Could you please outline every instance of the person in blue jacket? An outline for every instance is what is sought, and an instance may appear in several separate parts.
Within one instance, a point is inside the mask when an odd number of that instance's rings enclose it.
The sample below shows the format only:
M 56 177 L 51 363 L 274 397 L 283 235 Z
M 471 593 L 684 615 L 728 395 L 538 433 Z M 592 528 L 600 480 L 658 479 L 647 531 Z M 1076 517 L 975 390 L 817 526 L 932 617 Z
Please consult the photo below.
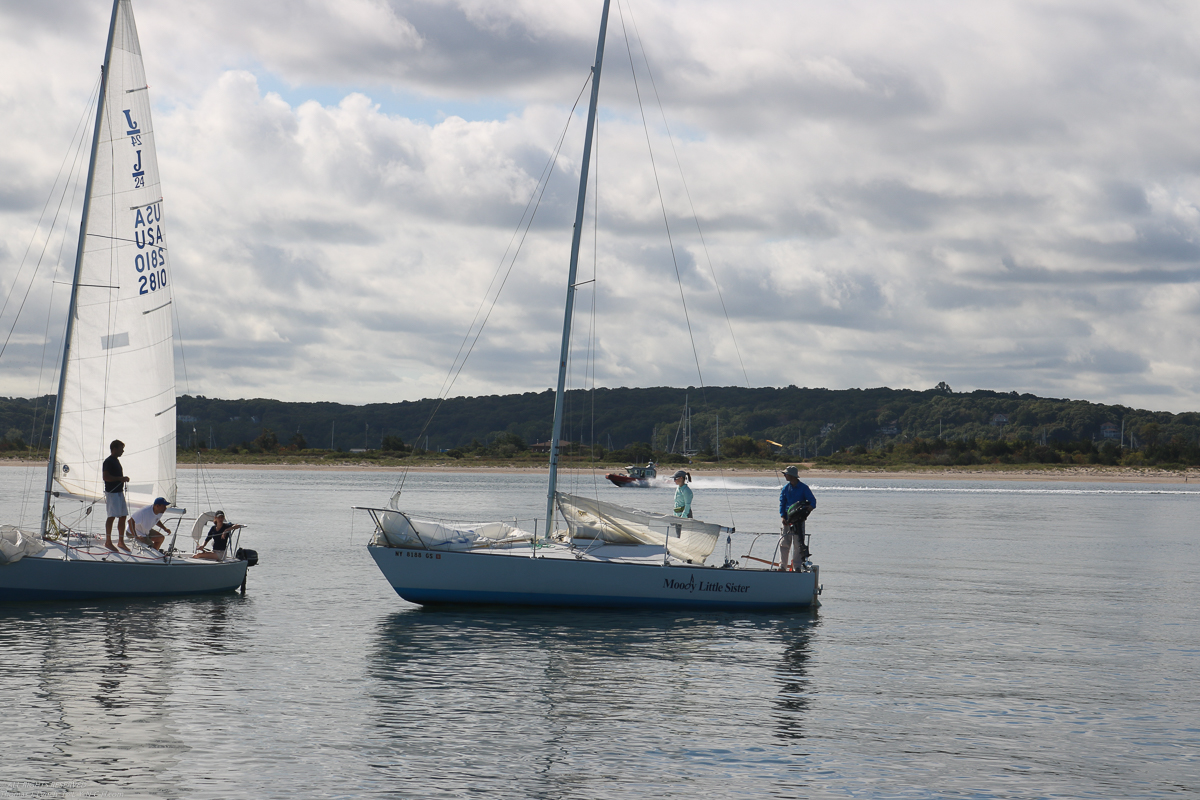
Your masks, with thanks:
M 780 543 L 780 571 L 787 571 L 789 567 L 789 554 L 794 550 L 797 568 L 801 566 L 805 557 L 802 519 L 800 524 L 793 525 L 788 522 L 789 515 L 788 510 L 795 503 L 806 502 L 814 510 L 816 506 L 816 499 L 809 487 L 799 480 L 799 472 L 797 466 L 789 466 L 782 473 L 788 482 L 781 488 L 779 509 L 783 528 Z

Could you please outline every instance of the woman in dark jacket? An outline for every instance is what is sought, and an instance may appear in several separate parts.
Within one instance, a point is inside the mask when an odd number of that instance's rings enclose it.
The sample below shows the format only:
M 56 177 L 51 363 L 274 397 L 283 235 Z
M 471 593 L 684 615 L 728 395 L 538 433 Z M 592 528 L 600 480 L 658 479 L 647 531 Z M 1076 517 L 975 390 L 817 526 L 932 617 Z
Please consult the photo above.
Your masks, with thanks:
M 209 531 L 204 542 L 194 557 L 199 558 L 218 561 L 224 560 L 225 555 L 232 533 L 244 526 L 231 524 L 227 522 L 223 511 L 216 511 L 213 526 Z M 204 548 L 212 540 L 212 552 Z

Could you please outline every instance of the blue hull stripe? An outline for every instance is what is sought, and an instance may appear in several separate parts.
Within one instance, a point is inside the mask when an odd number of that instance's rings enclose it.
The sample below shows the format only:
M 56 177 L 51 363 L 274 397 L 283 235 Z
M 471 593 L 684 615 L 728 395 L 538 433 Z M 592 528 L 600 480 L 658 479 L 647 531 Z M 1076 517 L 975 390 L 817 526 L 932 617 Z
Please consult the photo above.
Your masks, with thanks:
M 219 594 L 234 591 L 240 587 L 240 582 L 230 586 L 200 591 L 185 591 L 177 593 L 158 591 L 143 592 L 125 591 L 104 592 L 92 591 L 21 589 L 0 589 L 0 602 L 22 602 L 56 600 L 79 600 L 147 597 L 174 597 Z
M 428 589 L 396 589 L 397 594 L 404 600 L 419 604 L 489 604 L 568 607 L 662 609 L 737 610 L 773 610 L 777 609 L 806 610 L 795 602 L 764 603 L 711 601 L 665 598 L 632 597 L 626 598 L 563 594 L 523 593 Z

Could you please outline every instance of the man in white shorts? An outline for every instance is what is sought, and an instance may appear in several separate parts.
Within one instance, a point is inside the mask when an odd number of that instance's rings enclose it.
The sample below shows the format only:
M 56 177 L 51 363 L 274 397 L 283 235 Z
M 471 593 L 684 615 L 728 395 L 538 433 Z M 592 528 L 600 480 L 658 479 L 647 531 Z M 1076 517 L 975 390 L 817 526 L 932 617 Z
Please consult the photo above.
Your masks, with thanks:
M 124 443 L 119 440 L 113 440 L 110 445 L 110 457 L 103 462 L 102 469 L 107 516 L 106 523 L 106 546 L 111 550 L 118 550 L 111 540 L 111 536 L 114 518 L 118 521 L 119 541 L 120 549 L 129 551 L 124 542 L 125 528 L 128 511 L 125 495 L 125 484 L 129 482 L 129 477 L 125 476 L 119 458 L 124 453 Z
M 156 549 L 160 548 L 165 539 L 164 535 L 154 530 L 155 525 L 167 534 L 171 531 L 159 521 L 169 504 L 165 498 L 160 497 L 155 499 L 152 505 L 144 507 L 135 512 L 129 519 L 129 527 L 130 533 L 135 539 Z

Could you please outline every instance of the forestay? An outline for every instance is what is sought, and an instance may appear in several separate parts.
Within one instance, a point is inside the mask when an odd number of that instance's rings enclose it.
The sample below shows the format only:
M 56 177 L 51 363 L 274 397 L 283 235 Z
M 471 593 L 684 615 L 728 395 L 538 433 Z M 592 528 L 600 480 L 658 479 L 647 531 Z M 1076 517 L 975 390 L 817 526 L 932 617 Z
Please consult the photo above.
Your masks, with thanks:
M 54 460 L 54 477 L 60 488 L 71 494 L 94 498 L 103 494 L 101 467 L 113 439 L 125 441 L 124 473 L 132 478 L 127 487 L 131 507 L 149 504 L 156 496 L 176 500 L 175 445 L 175 391 L 172 338 L 171 275 L 162 226 L 162 201 L 148 94 L 137 32 L 128 0 L 117 4 L 97 139 L 80 261 L 76 274 L 75 320 L 63 368 L 66 372 Z
M 631 509 L 615 504 L 559 492 L 555 494 L 558 507 L 567 522 L 571 537 L 577 540 L 590 539 L 613 543 L 666 545 L 671 556 L 701 564 L 713 550 L 721 533 L 729 529 L 712 523 Z

